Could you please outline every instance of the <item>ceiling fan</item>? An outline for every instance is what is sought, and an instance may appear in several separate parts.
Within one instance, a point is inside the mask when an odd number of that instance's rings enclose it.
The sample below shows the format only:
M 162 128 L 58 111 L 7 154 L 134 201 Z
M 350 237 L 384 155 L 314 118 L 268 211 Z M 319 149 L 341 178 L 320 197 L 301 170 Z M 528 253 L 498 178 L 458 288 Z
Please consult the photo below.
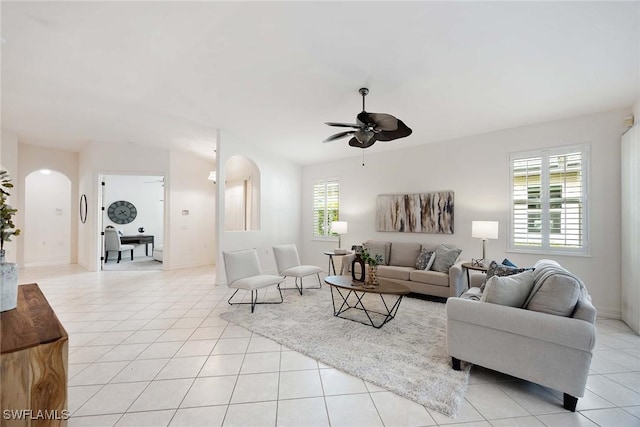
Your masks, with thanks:
M 349 127 L 355 129 L 334 134 L 323 141 L 324 143 L 330 142 L 350 136 L 353 136 L 349 141 L 350 146 L 364 149 L 370 147 L 377 141 L 390 141 L 408 136 L 413 132 L 400 120 L 390 114 L 380 113 L 370 113 L 365 111 L 365 97 L 369 92 L 368 88 L 360 88 L 359 92 L 362 96 L 362 112 L 357 115 L 357 124 L 330 122 L 325 122 L 328 126 L 343 127 Z

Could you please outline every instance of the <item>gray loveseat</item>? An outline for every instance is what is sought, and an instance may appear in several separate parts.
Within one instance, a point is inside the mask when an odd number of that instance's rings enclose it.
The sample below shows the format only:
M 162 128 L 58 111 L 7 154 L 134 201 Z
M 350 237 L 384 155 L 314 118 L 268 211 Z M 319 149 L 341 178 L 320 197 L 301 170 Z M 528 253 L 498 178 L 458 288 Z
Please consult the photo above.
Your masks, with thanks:
M 384 261 L 378 268 L 378 277 L 408 286 L 411 292 L 427 295 L 447 298 L 453 296 L 458 296 L 463 292 L 467 285 L 460 262 L 453 263 L 445 272 L 432 270 L 416 269 L 416 262 L 423 249 L 435 252 L 439 245 L 425 245 L 418 243 L 379 241 L 366 241 L 363 246 L 381 254 Z M 355 255 L 351 255 L 344 260 L 350 264 Z
M 512 301 L 521 298 L 517 305 L 524 301 L 520 307 L 482 301 L 467 299 L 467 293 L 461 298 L 450 298 L 447 302 L 447 345 L 454 369 L 459 370 L 461 361 L 465 361 L 536 383 L 564 393 L 564 408 L 575 412 L 578 397 L 584 396 L 596 335 L 595 323 L 596 311 L 582 281 L 552 260 L 541 260 L 536 263 L 535 270 L 510 276 L 516 282 L 518 276 L 529 274 L 533 282 L 530 292 L 520 297 L 505 296 L 504 292 L 512 292 L 510 286 L 522 286 L 507 284 L 508 278 L 488 279 L 484 293 L 488 293 L 490 280 L 494 296 Z M 493 286 L 499 280 L 507 285 L 501 289 Z M 472 288 L 468 293 L 480 294 L 479 288 Z

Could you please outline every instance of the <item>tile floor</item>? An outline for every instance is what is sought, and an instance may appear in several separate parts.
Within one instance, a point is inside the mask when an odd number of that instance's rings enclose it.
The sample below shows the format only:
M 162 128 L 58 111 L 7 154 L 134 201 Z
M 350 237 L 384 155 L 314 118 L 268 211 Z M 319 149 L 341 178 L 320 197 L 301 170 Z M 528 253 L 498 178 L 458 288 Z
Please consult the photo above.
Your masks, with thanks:
M 619 320 L 604 319 L 598 320 L 598 340 L 585 397 L 579 400 L 577 413 L 562 410 L 560 393 L 482 368 L 473 367 L 463 409 L 455 420 L 332 368 L 220 319 L 218 313 L 227 309 L 228 288 L 214 285 L 215 270 L 211 267 L 172 271 L 112 272 L 93 273 L 71 265 L 20 270 L 20 283 L 38 283 L 69 333 L 69 409 L 72 415 L 68 426 L 430 426 L 640 426 L 640 338 Z

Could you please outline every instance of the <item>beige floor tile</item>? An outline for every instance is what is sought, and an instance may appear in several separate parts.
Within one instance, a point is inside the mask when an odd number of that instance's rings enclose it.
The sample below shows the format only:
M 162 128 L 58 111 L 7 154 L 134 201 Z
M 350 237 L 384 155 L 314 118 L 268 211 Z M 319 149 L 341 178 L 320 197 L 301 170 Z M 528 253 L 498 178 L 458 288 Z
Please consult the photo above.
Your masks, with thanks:
M 601 409 L 584 411 L 582 414 L 601 427 L 636 427 L 640 426 L 640 418 L 636 417 L 620 408 L 613 408 L 609 409 Z
M 126 382 L 149 381 L 153 380 L 162 369 L 171 359 L 167 358 L 157 359 L 137 360 L 129 362 L 110 382 L 113 383 Z
M 323 388 L 326 396 L 332 395 L 361 393 L 368 392 L 363 380 L 335 369 L 322 369 L 320 371 Z
M 209 356 L 202 369 L 198 375 L 199 377 L 210 376 L 235 375 L 239 374 L 245 354 L 224 354 L 222 355 L 215 355 Z
M 133 412 L 124 414 L 115 425 L 115 427 L 164 427 L 168 426 L 176 410 L 163 410 L 159 411 Z
M 310 427 L 329 427 L 328 416 L 324 399 L 323 397 L 316 397 L 314 398 L 308 398 L 285 400 L 278 400 L 277 417 L 277 427 L 297 427 L 301 426 Z
M 278 396 L 278 385 L 279 373 L 262 373 L 260 374 L 239 375 L 231 401 L 232 404 L 241 403 L 265 401 L 277 400 Z
M 124 361 L 113 362 L 93 363 L 73 378 L 67 383 L 70 386 L 106 384 L 120 372 L 129 362 Z
M 384 425 L 369 394 L 366 393 L 362 394 L 355 394 L 336 396 L 329 396 L 325 397 L 330 423 L 332 427 L 373 427 L 378 426 L 382 427 Z
M 181 405 L 181 408 L 202 406 L 219 405 L 225 405 L 229 404 L 237 380 L 237 376 L 219 376 L 215 377 L 209 377 L 197 378 L 194 382 Z
M 279 385 L 279 390 L 278 399 L 285 399 L 306 398 L 310 397 L 323 396 L 323 390 L 320 378 L 319 370 L 305 370 L 303 371 L 296 371 L 280 372 Z
M 436 424 L 432 417 L 424 406 L 390 392 L 380 392 L 371 394 L 372 399 L 383 422 L 386 427 L 408 427 L 431 426 Z
M 227 405 L 221 406 L 212 406 L 188 408 L 181 408 L 177 410 L 170 424 L 170 427 L 221 427 L 227 410 Z
M 280 368 L 280 352 L 270 352 L 268 353 L 247 353 L 244 358 L 240 373 L 243 374 L 263 373 L 270 372 L 278 372 Z
M 173 379 L 171 380 L 161 380 L 152 381 L 144 391 L 129 408 L 129 412 L 148 411 L 167 409 L 177 409 L 193 383 L 193 379 Z
M 189 378 L 195 378 L 200 371 L 207 358 L 206 356 L 196 356 L 194 357 L 177 357 L 170 360 L 158 374 L 155 379 L 166 379 Z
M 88 401 L 81 406 L 75 414 L 79 416 L 90 415 L 110 414 L 117 413 L 124 413 L 150 383 L 147 382 L 137 382 L 133 383 L 111 384 L 106 385 L 92 396 Z
M 276 423 L 276 418 L 277 402 L 264 402 L 229 405 L 223 426 L 226 427 L 273 427 Z

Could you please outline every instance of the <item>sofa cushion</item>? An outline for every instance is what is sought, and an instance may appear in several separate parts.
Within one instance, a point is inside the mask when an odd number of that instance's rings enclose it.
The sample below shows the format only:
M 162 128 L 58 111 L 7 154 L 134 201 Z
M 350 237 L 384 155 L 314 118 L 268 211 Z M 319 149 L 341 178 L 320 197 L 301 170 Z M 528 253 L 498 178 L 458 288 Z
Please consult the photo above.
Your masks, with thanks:
M 451 266 L 455 263 L 461 252 L 461 249 L 453 249 L 449 248 L 444 245 L 439 245 L 436 249 L 435 254 L 435 258 L 433 263 L 431 267 L 431 270 L 448 273 Z
M 428 270 L 430 269 L 434 259 L 434 251 L 422 248 L 420 252 L 417 259 L 415 264 L 415 268 L 419 270 Z
M 378 268 L 378 277 L 402 280 L 410 280 L 410 273 L 416 269 L 413 267 L 395 266 L 391 265 L 387 266 L 381 264 Z
M 417 258 L 421 250 L 421 243 L 415 243 L 393 242 L 391 245 L 391 250 L 389 262 L 386 264 L 394 266 L 415 267 Z
M 383 260 L 381 264 L 389 265 L 390 253 L 391 243 L 382 241 L 372 241 L 370 240 L 363 243 L 363 248 L 367 250 L 371 256 L 375 257 L 376 253 L 382 256 Z
M 446 273 L 438 272 L 431 270 L 415 270 L 410 272 L 410 280 L 414 282 L 427 284 L 432 285 L 447 287 L 449 286 L 449 275 Z
M 497 304 L 521 308 L 532 290 L 534 283 L 534 276 L 532 271 L 525 271 L 517 274 L 506 276 L 491 276 L 487 281 L 480 300 L 484 302 Z
M 568 317 L 572 315 L 578 301 L 580 294 L 580 283 L 576 278 L 569 274 L 551 274 L 545 278 L 543 283 L 536 289 L 534 294 L 530 296 L 529 302 L 525 308 L 529 310 Z
M 521 273 L 527 270 L 532 270 L 525 268 L 520 268 L 512 267 L 506 264 L 499 264 L 495 261 L 491 261 L 486 273 L 487 280 L 493 276 L 498 276 L 502 277 L 516 274 Z M 486 281 L 482 286 L 481 289 L 484 290 L 486 285 Z

